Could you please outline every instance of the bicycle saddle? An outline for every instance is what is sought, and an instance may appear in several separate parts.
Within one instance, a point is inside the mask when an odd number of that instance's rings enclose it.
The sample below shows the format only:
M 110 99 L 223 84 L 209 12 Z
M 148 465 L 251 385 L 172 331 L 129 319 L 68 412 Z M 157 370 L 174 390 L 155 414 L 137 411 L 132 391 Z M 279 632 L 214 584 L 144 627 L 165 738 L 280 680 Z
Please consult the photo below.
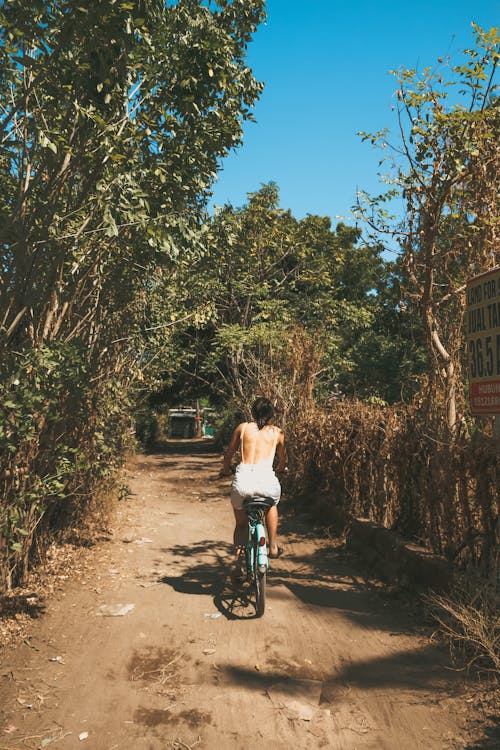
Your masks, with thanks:
M 275 503 L 274 499 L 269 497 L 261 496 L 251 496 L 245 500 L 243 504 L 244 508 L 254 507 L 267 508 L 265 509 L 272 507 Z

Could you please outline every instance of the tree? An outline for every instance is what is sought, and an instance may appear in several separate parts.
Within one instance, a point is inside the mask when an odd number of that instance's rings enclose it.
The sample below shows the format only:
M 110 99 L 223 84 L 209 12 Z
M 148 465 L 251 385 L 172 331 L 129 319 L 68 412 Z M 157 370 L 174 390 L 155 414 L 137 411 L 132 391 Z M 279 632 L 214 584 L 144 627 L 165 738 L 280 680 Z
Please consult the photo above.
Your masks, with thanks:
M 382 246 L 362 243 L 358 229 L 339 224 L 333 231 L 330 218 L 310 215 L 299 221 L 288 211 L 280 208 L 278 187 L 271 182 L 248 196 L 248 201 L 241 209 L 226 205 L 214 216 L 205 237 L 207 252 L 186 270 L 186 274 L 169 293 L 184 300 L 189 310 L 209 310 L 204 322 L 194 325 L 190 319 L 185 329 L 175 334 L 181 365 L 179 375 L 165 392 L 165 397 L 174 398 L 174 391 L 186 393 L 189 371 L 198 387 L 225 400 L 231 395 L 239 402 L 246 400 L 256 381 L 256 371 L 262 374 L 271 361 L 273 373 L 292 365 L 289 349 L 292 344 L 297 350 L 309 347 L 308 339 L 314 342 L 317 366 L 316 393 L 327 399 L 332 393 L 395 400 L 400 397 L 401 375 L 399 367 L 372 378 L 372 361 L 365 357 L 370 345 L 375 357 L 372 330 L 378 324 L 378 343 L 384 338 L 384 326 L 390 323 L 395 332 L 386 367 L 402 358 L 390 269 L 381 256 Z M 308 375 L 310 388 L 315 379 Z
M 221 158 L 241 140 L 242 126 L 261 90 L 245 60 L 248 43 L 263 15 L 263 0 L 222 0 L 208 4 L 202 0 L 95 0 L 85 3 L 74 0 L 14 0 L 0 3 L 0 237 L 2 258 L 0 272 L 0 474 L 7 479 L 0 507 L 0 588 L 26 569 L 34 536 L 68 520 L 75 508 L 83 509 L 95 494 L 96 483 L 109 476 L 120 460 L 130 416 L 134 383 L 156 368 L 160 356 L 171 344 L 171 323 L 188 314 L 180 304 L 158 306 L 158 294 L 181 267 L 202 254 L 203 209 Z
M 204 3 L 186 0 L 166 6 L 158 0 L 105 0 L 84 6 L 71 0 L 53 2 L 16 0 L 1 5 L 0 95 L 4 103 L 0 123 L 3 145 L 0 166 L 2 243 L 1 318 L 8 336 L 38 344 L 59 335 L 85 337 L 92 343 L 103 324 L 98 315 L 111 291 L 122 293 L 122 308 L 146 265 L 172 259 L 189 248 L 195 250 L 200 213 L 221 158 L 241 140 L 241 122 L 261 90 L 244 61 L 246 47 L 263 14 L 261 0 L 222 2 L 211 11 Z
M 399 239 L 402 250 L 402 303 L 419 311 L 428 361 L 428 387 L 433 400 L 444 398 L 447 428 L 453 433 L 457 423 L 457 397 L 461 392 L 462 327 L 466 279 L 498 264 L 499 222 L 498 185 L 500 177 L 500 114 L 495 79 L 499 56 L 499 40 L 497 28 L 486 32 L 475 26 L 476 48 L 465 50 L 463 63 L 451 67 L 441 59 L 441 69 L 426 68 L 421 76 L 413 69 L 398 71 L 399 84 L 398 97 L 399 141 L 393 144 L 387 131 L 373 135 L 361 134 L 391 154 L 391 191 L 377 199 L 364 201 L 360 212 L 374 229 L 390 232 Z M 398 193 L 405 201 L 406 211 L 402 225 L 394 226 L 388 220 L 384 203 Z

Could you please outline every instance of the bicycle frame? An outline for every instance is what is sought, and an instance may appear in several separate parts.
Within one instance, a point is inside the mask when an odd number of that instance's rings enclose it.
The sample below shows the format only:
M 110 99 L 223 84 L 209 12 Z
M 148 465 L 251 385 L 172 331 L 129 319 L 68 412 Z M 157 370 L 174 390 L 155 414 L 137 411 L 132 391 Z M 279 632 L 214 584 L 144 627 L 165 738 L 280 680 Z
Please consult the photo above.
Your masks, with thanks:
M 250 506 L 247 510 L 249 519 L 248 524 L 248 534 L 246 548 L 249 555 L 248 571 L 253 574 L 255 564 L 261 573 L 267 571 L 269 565 L 267 551 L 266 531 L 264 521 L 264 511 L 262 507 L 256 506 Z
M 254 585 L 256 596 L 256 617 L 262 616 L 265 609 L 265 598 L 266 576 L 269 567 L 264 514 L 275 503 L 271 498 L 253 496 L 243 504 L 248 516 L 248 534 L 245 549 L 246 577 L 248 582 Z

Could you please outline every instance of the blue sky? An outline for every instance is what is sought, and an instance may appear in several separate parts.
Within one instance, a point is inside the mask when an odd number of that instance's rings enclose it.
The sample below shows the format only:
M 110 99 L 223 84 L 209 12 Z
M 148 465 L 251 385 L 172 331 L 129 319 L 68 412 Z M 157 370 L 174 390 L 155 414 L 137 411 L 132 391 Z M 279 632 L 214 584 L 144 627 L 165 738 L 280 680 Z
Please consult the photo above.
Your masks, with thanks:
M 254 113 L 257 122 L 245 124 L 244 144 L 226 159 L 214 189 L 213 203 L 218 206 L 230 201 L 236 207 L 245 203 L 247 193 L 257 190 L 261 184 L 273 180 L 280 188 L 282 207 L 291 209 L 299 219 L 309 213 L 331 216 L 335 224 L 340 216 L 348 223 L 357 188 L 379 193 L 377 177 L 379 154 L 355 134 L 360 130 L 373 131 L 386 127 L 395 128 L 394 95 L 397 79 L 387 71 L 403 66 L 420 68 L 437 64 L 437 57 L 457 55 L 473 42 L 472 21 L 488 29 L 500 25 L 500 0 L 421 0 L 408 4 L 391 0 L 344 2 L 335 0 L 267 0 L 267 24 L 259 29 L 249 50 L 249 63 L 258 79 L 266 85 Z

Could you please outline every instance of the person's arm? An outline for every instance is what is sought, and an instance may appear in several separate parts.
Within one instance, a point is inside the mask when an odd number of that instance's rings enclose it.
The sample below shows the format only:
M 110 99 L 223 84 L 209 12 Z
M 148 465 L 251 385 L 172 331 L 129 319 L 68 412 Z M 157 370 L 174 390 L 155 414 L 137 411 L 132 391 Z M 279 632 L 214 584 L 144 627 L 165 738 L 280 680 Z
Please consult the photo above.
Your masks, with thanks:
M 233 434 L 230 442 L 224 456 L 223 467 L 221 471 L 221 475 L 226 476 L 231 473 L 231 461 L 235 453 L 239 446 L 240 442 L 242 427 L 241 423 L 235 430 Z
M 276 468 L 276 472 L 286 472 L 288 469 L 288 458 L 285 444 L 284 433 L 280 429 L 280 432 L 277 443 L 276 448 L 278 459 L 278 464 Z

